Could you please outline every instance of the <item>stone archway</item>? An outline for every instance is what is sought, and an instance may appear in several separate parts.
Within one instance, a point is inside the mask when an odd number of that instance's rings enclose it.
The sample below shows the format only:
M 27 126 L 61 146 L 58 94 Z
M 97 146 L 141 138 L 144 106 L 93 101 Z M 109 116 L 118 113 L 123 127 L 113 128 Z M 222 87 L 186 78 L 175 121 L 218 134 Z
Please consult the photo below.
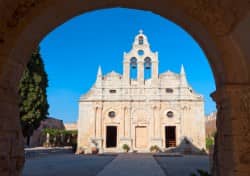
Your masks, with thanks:
M 212 1 L 202 0 L 161 0 L 155 1 L 151 0 L 147 1 L 139 0 L 104 0 L 100 1 L 94 0 L 84 0 L 86 1 L 74 0 L 70 1 L 66 0 L 0 0 L 0 7 L 0 108 L 1 112 L 0 116 L 1 120 L 0 129 L 0 175 L 20 175 L 23 165 L 24 160 L 20 126 L 18 116 L 18 101 L 17 88 L 20 78 L 31 52 L 38 44 L 43 37 L 57 26 L 77 15 L 93 10 L 114 7 L 122 7 L 139 9 L 151 11 L 175 22 L 182 27 L 194 37 L 203 49 L 207 56 L 215 77 L 217 91 L 212 95 L 217 104 L 219 117 L 217 122 L 218 132 L 216 143 L 213 174 L 219 176 L 247 176 L 250 172 L 250 78 L 250 36 L 248 32 L 250 25 L 250 3 L 246 0 L 239 1 L 227 0 L 216 0 Z

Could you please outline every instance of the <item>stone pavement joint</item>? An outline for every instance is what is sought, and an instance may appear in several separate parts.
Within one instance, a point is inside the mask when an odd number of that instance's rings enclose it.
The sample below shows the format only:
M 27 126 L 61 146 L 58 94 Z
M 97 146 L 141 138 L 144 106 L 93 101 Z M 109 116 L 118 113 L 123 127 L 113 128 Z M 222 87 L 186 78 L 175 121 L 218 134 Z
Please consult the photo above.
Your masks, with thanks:
M 165 176 L 164 172 L 155 160 L 153 156 L 149 154 L 119 154 L 114 160 L 105 167 L 102 171 L 97 174 L 97 176 L 113 176 L 111 175 L 118 176 L 141 176 L 139 175 L 148 176 Z

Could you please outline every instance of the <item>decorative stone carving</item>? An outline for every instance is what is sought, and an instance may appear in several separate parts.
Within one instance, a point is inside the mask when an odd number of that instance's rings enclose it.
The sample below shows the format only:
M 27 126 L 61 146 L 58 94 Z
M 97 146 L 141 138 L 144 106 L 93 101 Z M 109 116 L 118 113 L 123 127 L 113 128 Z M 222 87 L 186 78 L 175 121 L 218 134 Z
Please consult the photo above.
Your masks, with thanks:
M 241 19 L 245 16 L 247 12 L 250 8 L 250 4 L 249 1 L 245 1 L 223 0 L 190 0 L 186 1 L 178 0 L 177 3 L 181 3 L 183 7 L 187 14 L 196 19 L 203 25 L 207 27 L 218 35 L 220 36 L 223 35 L 230 33 L 240 20 Z
M 4 38 L 5 32 L 9 31 L 8 30 L 8 28 L 12 28 L 16 27 L 21 19 L 34 7 L 41 2 L 43 1 L 41 0 L 20 0 L 16 2 L 18 3 L 14 3 L 6 2 L 7 1 L 2 2 L 3 6 L 4 7 L 8 9 L 11 15 L 7 16 L 6 17 L 4 21 L 3 19 L 1 23 L 0 21 L 0 45 L 2 42 L 3 44 L 5 40 Z

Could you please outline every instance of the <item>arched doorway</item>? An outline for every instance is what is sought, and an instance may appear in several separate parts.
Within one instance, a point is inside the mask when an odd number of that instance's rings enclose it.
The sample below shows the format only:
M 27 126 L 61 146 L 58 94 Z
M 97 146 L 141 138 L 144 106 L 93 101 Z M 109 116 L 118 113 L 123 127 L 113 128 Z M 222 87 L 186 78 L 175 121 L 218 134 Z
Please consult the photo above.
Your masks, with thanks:
M 180 0 L 175 1 L 171 0 L 151 1 L 134 1 L 130 0 L 126 1 L 76 1 L 70 2 L 66 0 L 60 0 L 48 1 L 50 0 L 39 1 L 27 0 L 10 2 L 5 0 L 0 3 L 0 14 L 1 18 L 0 25 L 0 97 L 1 119 L 0 132 L 1 136 L 0 151 L 1 175 L 19 175 L 23 166 L 23 148 L 20 128 L 18 116 L 18 102 L 17 89 L 20 77 L 28 60 L 26 59 L 42 38 L 57 26 L 76 15 L 93 10 L 112 7 L 125 7 L 145 10 L 149 10 L 175 22 L 188 31 L 198 42 L 206 54 L 208 58 L 215 77 L 217 91 L 213 93 L 213 97 L 217 103 L 219 117 L 217 122 L 218 132 L 216 143 L 214 163 L 214 175 L 232 175 L 243 176 L 249 174 L 250 156 L 250 75 L 249 69 L 250 63 L 250 50 L 249 52 L 250 37 L 247 33 L 250 25 L 249 21 L 250 17 L 249 12 L 250 7 L 248 2 L 228 2 L 192 1 L 184 2 Z

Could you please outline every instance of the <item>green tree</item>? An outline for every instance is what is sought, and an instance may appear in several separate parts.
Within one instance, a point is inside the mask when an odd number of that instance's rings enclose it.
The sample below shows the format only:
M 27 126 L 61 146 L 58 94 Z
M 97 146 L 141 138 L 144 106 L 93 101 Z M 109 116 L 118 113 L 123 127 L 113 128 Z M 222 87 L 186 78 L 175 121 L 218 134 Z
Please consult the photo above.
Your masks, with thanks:
M 49 105 L 48 106 L 46 89 L 48 86 L 48 80 L 47 75 L 44 68 L 44 64 L 41 57 L 40 53 L 40 49 L 38 47 L 32 54 L 29 62 L 22 76 L 19 87 L 20 102 L 19 105 L 20 113 L 20 117 L 23 135 L 25 137 L 27 137 L 27 145 L 29 145 L 30 137 L 33 133 L 33 131 L 39 127 L 41 121 L 47 117 Z

